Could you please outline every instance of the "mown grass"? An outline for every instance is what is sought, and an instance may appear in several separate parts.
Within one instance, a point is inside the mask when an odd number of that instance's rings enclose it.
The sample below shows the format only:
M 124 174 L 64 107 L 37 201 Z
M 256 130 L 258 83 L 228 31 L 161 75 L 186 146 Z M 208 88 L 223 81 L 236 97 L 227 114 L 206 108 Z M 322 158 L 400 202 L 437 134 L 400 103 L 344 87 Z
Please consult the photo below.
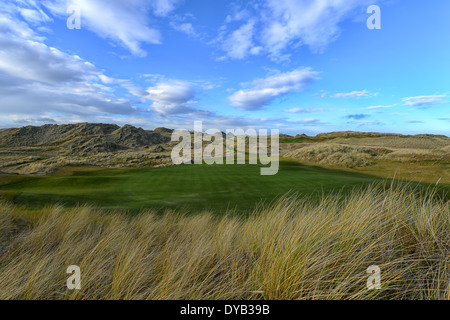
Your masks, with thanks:
M 52 205 L 34 213 L 4 202 L 0 207 L 0 299 L 450 299 L 450 221 L 449 202 L 437 196 L 432 190 L 412 189 L 403 185 L 390 186 L 378 185 L 356 189 L 343 198 L 336 195 L 325 196 L 318 202 L 288 194 L 269 204 L 255 208 L 247 218 L 234 215 L 219 216 L 206 210 L 193 215 L 168 211 L 162 216 L 150 211 L 133 216 L 116 213 L 107 214 L 89 206 L 70 208 Z M 69 265 L 78 265 L 81 269 L 81 290 L 70 291 L 66 287 L 66 270 Z M 367 269 L 370 265 L 378 265 L 381 270 L 381 290 L 367 290 Z
M 104 169 L 71 171 L 66 170 L 60 174 L 41 177 L 31 176 L 13 176 L 0 182 L 0 196 L 7 200 L 31 209 L 40 209 L 46 205 L 59 203 L 69 207 L 87 203 L 104 208 L 119 208 L 136 212 L 148 208 L 159 210 L 183 208 L 187 211 L 196 212 L 208 209 L 221 214 L 233 209 L 243 213 L 253 210 L 256 203 L 263 201 L 270 201 L 286 193 L 292 191 L 319 202 L 321 196 L 341 191 L 344 195 L 349 192 L 356 186 L 364 186 L 382 180 L 366 175 L 303 165 L 290 161 L 282 161 L 277 176 L 260 176 L 260 166 L 252 165 L 186 165 L 163 168 Z

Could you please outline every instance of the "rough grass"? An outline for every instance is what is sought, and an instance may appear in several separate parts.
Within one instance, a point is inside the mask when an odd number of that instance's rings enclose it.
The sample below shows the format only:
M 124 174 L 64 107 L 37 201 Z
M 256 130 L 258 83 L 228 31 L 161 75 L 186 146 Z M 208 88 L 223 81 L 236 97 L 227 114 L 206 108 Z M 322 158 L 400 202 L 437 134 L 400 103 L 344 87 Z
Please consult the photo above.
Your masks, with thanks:
M 373 149 L 361 147 L 347 146 L 331 143 L 326 143 L 324 144 L 319 144 L 301 148 L 285 154 L 284 157 L 291 159 L 309 163 L 315 163 L 328 166 L 349 168 L 358 167 L 362 167 L 372 165 L 374 162 L 370 159 L 378 154 Z
M 440 149 L 436 149 L 432 150 L 428 149 L 403 149 L 394 151 L 382 156 L 381 159 L 386 160 L 407 162 L 416 161 L 450 161 L 450 152 Z
M 246 219 L 234 216 L 216 217 L 207 211 L 190 217 L 168 211 L 163 217 L 147 212 L 135 217 L 112 213 L 106 214 L 89 207 L 66 209 L 56 206 L 46 208 L 35 214 L 31 214 L 18 207 L 3 203 L 0 208 L 0 299 L 348 299 L 450 299 L 450 224 L 449 203 L 439 199 L 432 191 L 422 191 L 399 187 L 374 186 L 348 194 L 343 201 L 337 196 L 328 196 L 317 204 L 289 194 L 268 206 L 260 206 Z M 66 270 L 69 265 L 78 265 L 81 269 L 81 290 L 69 291 L 66 287 Z M 377 264 L 381 269 L 382 290 L 367 290 L 367 267 Z
M 420 135 L 418 136 L 393 136 L 371 137 L 365 137 L 357 138 L 353 137 L 347 138 L 338 138 L 333 140 L 334 143 L 339 143 L 348 144 L 356 146 L 368 146 L 375 147 L 416 149 L 441 149 L 450 146 L 450 139 L 446 137 L 440 136 L 436 136 Z
M 170 156 L 170 152 L 158 151 L 153 147 L 152 149 L 132 150 L 123 150 L 112 153 L 103 152 L 87 156 L 79 156 L 75 155 L 71 156 L 37 156 L 39 155 L 28 156 L 19 154 L 4 156 L 0 155 L 0 172 L 9 173 L 14 173 L 24 175 L 46 175 L 55 173 L 59 169 L 69 166 L 90 166 L 110 168 L 116 168 L 153 167 L 164 167 L 173 165 Z

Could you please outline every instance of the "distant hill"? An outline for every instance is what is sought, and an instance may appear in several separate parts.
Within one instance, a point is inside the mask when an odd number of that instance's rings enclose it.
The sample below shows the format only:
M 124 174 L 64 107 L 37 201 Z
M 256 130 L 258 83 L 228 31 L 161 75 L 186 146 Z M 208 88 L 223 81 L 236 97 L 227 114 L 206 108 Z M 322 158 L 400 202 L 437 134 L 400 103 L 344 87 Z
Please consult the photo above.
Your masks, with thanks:
M 340 131 L 338 132 L 321 133 L 317 135 L 316 134 L 316 138 L 339 138 L 362 137 L 414 137 L 421 138 L 425 137 L 430 138 L 428 137 L 443 138 L 448 138 L 447 136 L 443 135 L 424 134 L 412 135 L 412 136 L 395 133 L 388 133 L 366 132 L 344 131 Z
M 174 130 L 172 129 L 165 128 L 163 127 L 159 127 L 161 128 L 157 128 L 153 131 L 159 133 L 162 135 L 170 137 L 172 134 Z
M 112 168 L 137 167 L 157 167 L 173 165 L 171 158 L 171 152 L 175 142 L 171 142 L 172 129 L 161 127 L 154 130 L 146 130 L 129 125 L 119 126 L 115 124 L 87 123 L 74 124 L 30 126 L 0 130 L 0 173 L 15 174 L 47 174 L 68 166 L 88 166 Z M 450 160 L 450 139 L 444 136 L 427 134 L 415 135 L 405 135 L 390 133 L 382 133 L 345 131 L 339 132 L 322 133 L 312 137 L 304 134 L 292 135 L 280 134 L 280 154 L 287 158 L 302 162 L 334 167 L 367 167 L 379 161 L 395 161 L 400 162 L 411 161 L 444 162 Z
M 129 125 L 121 127 L 115 124 L 79 123 L 81 124 L 45 125 L 39 127 L 33 126 L 0 130 L 0 146 L 9 148 L 14 147 L 31 147 L 50 146 L 60 148 L 61 153 L 86 155 L 107 152 L 112 152 L 134 148 L 157 145 L 169 142 L 170 138 L 160 133 L 146 130 Z

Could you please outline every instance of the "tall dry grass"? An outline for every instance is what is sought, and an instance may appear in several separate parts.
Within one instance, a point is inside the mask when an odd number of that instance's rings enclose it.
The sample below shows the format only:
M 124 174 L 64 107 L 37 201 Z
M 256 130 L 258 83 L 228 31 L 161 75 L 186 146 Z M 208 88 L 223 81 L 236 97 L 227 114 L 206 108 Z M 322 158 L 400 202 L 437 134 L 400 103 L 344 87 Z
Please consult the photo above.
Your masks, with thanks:
M 343 137 L 334 139 L 333 142 L 357 146 L 364 146 L 407 149 L 429 150 L 436 149 L 442 149 L 450 145 L 450 139 L 443 136 L 422 135 L 414 136 L 403 136 L 388 135 L 380 137 L 369 137 L 357 138 L 353 137 L 343 138 Z
M 363 147 L 359 147 L 329 143 L 321 143 L 301 148 L 285 154 L 284 157 L 300 161 L 311 163 L 315 163 L 328 166 L 349 168 L 370 166 L 370 165 L 374 164 L 372 158 L 378 154 L 372 149 Z
M 118 213 L 104 213 L 89 207 L 66 209 L 59 207 L 49 207 L 36 214 L 31 214 L 17 207 L 3 203 L 0 210 L 0 299 L 450 299 L 450 224 L 449 203 L 436 197 L 432 191 L 424 192 L 412 191 L 404 187 L 391 187 L 373 186 L 368 189 L 356 191 L 343 199 L 337 196 L 329 196 L 317 204 L 288 195 L 267 206 L 261 205 L 248 217 L 243 218 L 233 215 L 221 217 L 205 212 L 190 216 L 168 212 L 162 216 L 146 212 L 134 217 Z M 367 290 L 367 267 L 377 264 L 381 269 L 382 290 Z M 66 285 L 68 265 L 78 265 L 81 269 L 81 290 L 68 290 Z

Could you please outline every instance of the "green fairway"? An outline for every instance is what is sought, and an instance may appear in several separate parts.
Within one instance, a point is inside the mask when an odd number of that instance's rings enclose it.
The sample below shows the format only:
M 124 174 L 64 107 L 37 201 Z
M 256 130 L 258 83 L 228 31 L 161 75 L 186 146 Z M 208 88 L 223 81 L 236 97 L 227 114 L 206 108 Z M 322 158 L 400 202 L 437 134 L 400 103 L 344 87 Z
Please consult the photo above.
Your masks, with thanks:
M 105 208 L 117 208 L 135 211 L 146 208 L 160 209 L 171 208 L 182 208 L 194 211 L 209 209 L 220 212 L 235 208 L 241 212 L 254 208 L 255 204 L 262 200 L 269 201 L 290 191 L 296 192 L 312 199 L 318 199 L 327 194 L 340 191 L 349 192 L 354 186 L 363 186 L 381 180 L 369 176 L 302 165 L 294 162 L 281 162 L 279 174 L 272 176 L 260 176 L 260 166 L 246 165 L 186 165 L 163 168 L 115 169 L 104 169 L 84 171 L 74 171 L 69 174 L 40 177 L 28 177 L 16 178 L 14 182 L 3 183 L 0 187 L 1 196 L 15 203 L 32 208 L 40 208 L 47 204 L 60 203 L 69 206 L 88 203 Z

